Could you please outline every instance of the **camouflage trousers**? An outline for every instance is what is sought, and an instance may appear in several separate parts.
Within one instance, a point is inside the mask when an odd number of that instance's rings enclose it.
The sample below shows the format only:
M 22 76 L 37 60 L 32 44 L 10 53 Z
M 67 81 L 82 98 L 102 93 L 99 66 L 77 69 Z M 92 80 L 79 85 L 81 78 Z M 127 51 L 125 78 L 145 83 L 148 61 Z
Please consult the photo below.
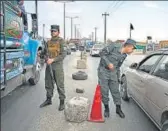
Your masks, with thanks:
M 53 69 L 54 81 L 54 82 L 53 81 L 53 80 L 50 73 L 49 66 L 46 67 L 45 74 L 45 88 L 47 92 L 46 96 L 48 97 L 46 98 L 51 97 L 49 98 L 53 97 L 54 88 L 54 84 L 52 84 L 55 83 L 56 83 L 57 87 L 58 95 L 59 93 L 59 98 L 60 100 L 64 100 L 65 98 L 64 82 L 64 73 L 63 66 L 61 65 L 59 65 L 59 68 L 57 68 Z
M 107 105 L 109 102 L 109 89 L 110 91 L 115 105 L 121 105 L 121 96 L 119 90 L 119 85 L 118 81 L 116 81 L 108 79 L 104 79 L 100 78 L 102 79 L 99 78 L 99 83 L 101 87 L 101 91 L 102 99 L 103 104 Z

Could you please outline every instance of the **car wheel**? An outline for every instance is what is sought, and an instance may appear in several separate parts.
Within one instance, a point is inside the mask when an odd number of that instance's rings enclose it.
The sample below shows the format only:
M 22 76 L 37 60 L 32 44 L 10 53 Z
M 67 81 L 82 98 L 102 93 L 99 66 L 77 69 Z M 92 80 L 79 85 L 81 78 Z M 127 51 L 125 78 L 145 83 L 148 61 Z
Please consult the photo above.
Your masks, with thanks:
M 40 71 L 36 71 L 34 75 L 34 77 L 33 77 L 28 80 L 31 86 L 32 85 L 36 85 L 38 82 L 40 78 Z
M 121 91 L 120 89 L 122 99 L 125 101 L 129 101 L 129 99 L 127 89 L 127 83 L 126 76 L 123 76 L 121 79 Z
M 163 124 L 161 130 L 162 131 L 168 131 L 168 120 L 166 120 Z
M 40 78 L 40 74 L 41 66 L 40 61 L 40 57 L 37 55 L 36 65 L 33 67 L 34 75 L 27 81 L 31 84 L 29 85 L 35 85 L 39 82 Z

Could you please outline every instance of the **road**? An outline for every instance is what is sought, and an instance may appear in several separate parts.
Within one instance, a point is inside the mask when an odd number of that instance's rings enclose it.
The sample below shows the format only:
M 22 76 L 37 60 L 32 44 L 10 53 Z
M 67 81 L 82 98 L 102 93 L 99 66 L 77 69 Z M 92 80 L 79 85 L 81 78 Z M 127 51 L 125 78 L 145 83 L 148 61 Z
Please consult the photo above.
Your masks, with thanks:
M 26 85 L 19 87 L 9 95 L 5 97 L 1 100 L 1 131 L 104 131 L 159 131 L 136 104 L 132 101 L 128 103 L 123 102 L 123 110 L 126 116 L 126 119 L 120 119 L 115 113 L 115 108 L 112 101 L 112 97 L 110 102 L 111 116 L 110 118 L 106 119 L 105 123 L 98 123 L 84 122 L 79 124 L 67 122 L 64 117 L 64 113 L 58 111 L 58 104 L 59 104 L 57 91 L 56 90 L 53 99 L 53 104 L 45 108 L 40 109 L 39 106 L 45 99 L 44 78 L 44 70 L 42 70 L 41 75 L 40 81 L 37 85 L 33 86 Z M 97 68 L 100 58 L 96 57 L 92 57 L 88 56 L 87 63 L 88 67 L 85 71 L 88 75 L 88 79 L 84 81 L 75 81 L 71 78 L 73 73 L 77 71 L 76 66 L 77 62 L 75 61 L 80 58 L 78 53 L 74 53 L 71 55 L 67 56 L 65 60 L 64 59 L 65 80 L 67 100 L 75 96 L 79 95 L 74 92 L 77 87 L 82 87 L 85 89 L 85 93 L 79 96 L 89 98 L 90 102 L 92 102 L 97 81 Z

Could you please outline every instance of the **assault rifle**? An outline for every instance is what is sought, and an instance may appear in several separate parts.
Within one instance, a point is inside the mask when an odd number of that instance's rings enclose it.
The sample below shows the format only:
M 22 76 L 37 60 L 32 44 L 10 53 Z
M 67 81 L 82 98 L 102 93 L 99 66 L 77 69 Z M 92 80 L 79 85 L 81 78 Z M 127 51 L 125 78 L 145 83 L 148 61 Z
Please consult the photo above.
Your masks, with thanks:
M 45 50 L 45 60 L 46 62 L 49 58 L 49 52 L 47 44 L 47 42 L 43 41 L 44 42 Z M 47 64 L 47 65 L 49 68 L 50 74 L 53 82 L 53 86 L 55 84 L 54 81 L 55 81 L 54 78 L 53 72 L 51 64 Z

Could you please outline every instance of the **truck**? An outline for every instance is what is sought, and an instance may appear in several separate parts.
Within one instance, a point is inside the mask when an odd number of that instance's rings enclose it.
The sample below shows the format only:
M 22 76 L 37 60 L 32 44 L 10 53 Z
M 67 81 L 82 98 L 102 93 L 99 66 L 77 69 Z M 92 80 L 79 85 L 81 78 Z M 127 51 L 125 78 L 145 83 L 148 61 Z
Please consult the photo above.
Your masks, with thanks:
M 42 42 L 38 40 L 37 29 L 38 31 L 37 20 L 37 13 L 31 14 L 32 18 L 32 31 L 28 32 L 24 27 L 23 17 L 18 13 L 20 10 L 18 6 L 18 0 L 14 0 L 12 1 L 1 1 L 1 11 L 0 15 L 1 19 L 1 32 L 0 42 L 1 40 L 0 49 L 0 58 L 1 63 L 0 72 L 0 80 L 1 98 L 5 96 L 11 92 L 17 87 L 23 84 L 29 82 L 31 86 L 32 85 L 36 85 L 38 82 L 40 78 L 40 71 L 41 67 L 40 60 L 40 53 L 42 50 Z

